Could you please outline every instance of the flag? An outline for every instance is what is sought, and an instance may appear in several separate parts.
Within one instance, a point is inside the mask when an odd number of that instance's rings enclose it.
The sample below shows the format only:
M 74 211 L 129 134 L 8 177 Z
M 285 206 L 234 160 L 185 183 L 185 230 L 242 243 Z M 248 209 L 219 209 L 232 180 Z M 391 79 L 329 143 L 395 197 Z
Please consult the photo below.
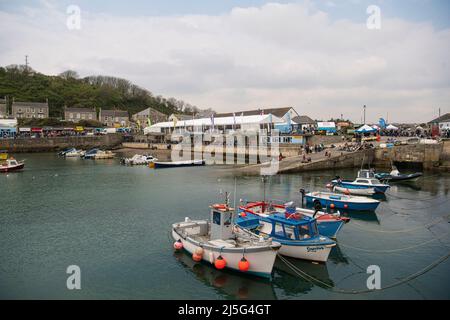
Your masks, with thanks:
M 382 118 L 380 118 L 379 121 L 380 128 L 383 128 L 383 130 L 386 126 L 386 121 Z
M 151 120 L 149 116 L 147 119 L 148 128 L 149 127 L 151 126 Z
M 141 127 L 141 125 L 140 121 L 138 118 L 137 120 L 137 124 L 139 131 Z
M 177 125 L 178 120 L 176 116 L 173 116 L 173 125 L 175 129 L 176 123 Z
M 232 129 L 235 129 L 236 125 L 236 117 L 234 111 L 233 113 L 233 118 L 234 128 Z

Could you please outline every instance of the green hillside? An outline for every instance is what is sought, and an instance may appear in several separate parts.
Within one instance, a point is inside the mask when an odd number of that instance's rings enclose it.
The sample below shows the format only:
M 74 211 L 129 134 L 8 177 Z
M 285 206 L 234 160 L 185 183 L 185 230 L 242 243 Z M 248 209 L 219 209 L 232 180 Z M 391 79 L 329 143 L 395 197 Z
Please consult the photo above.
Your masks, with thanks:
M 13 97 L 17 101 L 45 102 L 48 97 L 50 117 L 63 117 L 63 107 L 91 107 L 107 109 L 115 108 L 129 111 L 130 115 L 149 107 L 168 115 L 172 113 L 184 113 L 188 114 L 199 111 L 199 109 L 184 102 L 173 98 L 166 98 L 154 95 L 149 91 L 139 87 L 124 79 L 104 76 L 91 76 L 80 79 L 75 71 L 67 71 L 57 76 L 44 75 L 22 65 L 13 65 L 5 67 L 0 67 L 0 98 L 7 97 L 10 105 Z

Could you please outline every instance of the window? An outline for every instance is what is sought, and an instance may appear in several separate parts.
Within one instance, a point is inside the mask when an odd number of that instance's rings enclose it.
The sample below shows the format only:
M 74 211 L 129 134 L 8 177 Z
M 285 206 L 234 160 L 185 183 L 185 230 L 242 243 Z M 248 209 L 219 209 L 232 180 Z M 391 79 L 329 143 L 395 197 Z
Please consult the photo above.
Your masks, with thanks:
M 92 120 L 93 119 L 93 115 L 91 114 L 89 114 L 89 119 Z
M 221 218 L 220 220 L 221 215 L 220 212 L 214 211 L 213 214 L 213 223 L 219 225 L 220 225 L 220 224 Z
M 77 113 L 76 115 L 78 120 L 79 118 L 80 120 L 80 113 Z
M 73 113 L 70 113 L 69 116 L 70 119 L 73 119 L 74 117 Z
M 362 179 L 357 179 L 356 182 L 359 183 L 363 183 L 367 184 L 370 182 L 368 180 Z
M 300 239 L 310 238 L 310 230 L 309 225 L 305 224 L 306 225 L 301 225 L 298 230 L 299 230 L 299 233 Z

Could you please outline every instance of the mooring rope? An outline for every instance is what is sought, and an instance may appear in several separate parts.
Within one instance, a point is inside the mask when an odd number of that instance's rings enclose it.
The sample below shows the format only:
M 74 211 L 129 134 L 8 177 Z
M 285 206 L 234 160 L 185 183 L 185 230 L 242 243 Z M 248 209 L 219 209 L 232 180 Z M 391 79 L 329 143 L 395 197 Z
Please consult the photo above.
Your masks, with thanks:
M 442 221 L 445 221 L 445 217 L 442 217 L 433 222 L 423 226 L 413 227 L 415 228 L 396 230 L 384 230 L 370 229 L 362 227 L 361 228 L 362 225 L 352 220 L 351 226 L 355 226 L 355 228 L 361 230 L 370 232 L 387 233 L 392 233 L 390 234 L 399 233 L 406 233 L 422 229 L 427 229 L 432 226 L 437 224 Z
M 439 238 L 434 238 L 426 241 L 419 244 L 414 245 L 402 248 L 393 249 L 387 250 L 378 250 L 368 249 L 357 247 L 356 247 L 339 242 L 339 246 L 341 246 L 360 251 L 368 252 L 373 253 L 391 253 L 404 251 L 409 250 L 423 246 L 429 243 L 443 239 L 445 237 L 437 237 Z M 448 233 L 445 233 L 444 236 L 448 236 Z
M 409 198 L 397 196 L 391 193 L 386 192 L 385 194 L 396 199 L 402 200 L 419 201 L 432 201 L 438 198 L 440 196 L 435 196 L 428 198 Z
M 319 283 L 325 287 L 320 287 L 333 292 L 345 294 L 354 294 L 371 293 L 384 290 L 398 286 L 408 282 L 424 274 L 433 269 L 440 264 L 446 260 L 450 255 L 450 250 L 447 254 L 441 257 L 429 265 L 415 273 L 408 276 L 402 279 L 379 289 L 367 289 L 363 290 L 343 289 L 335 288 L 331 285 L 320 280 L 308 274 L 297 267 L 283 257 L 278 253 L 278 257 L 295 273 L 299 276 L 308 281 L 314 284 Z
M 391 207 L 395 209 L 406 210 L 420 210 L 427 209 L 442 205 L 443 204 L 449 201 L 450 201 L 450 198 L 447 198 L 447 199 L 441 202 L 430 205 L 429 205 L 426 207 L 408 207 L 408 208 L 392 206 L 388 204 L 387 203 L 387 207 L 391 208 Z

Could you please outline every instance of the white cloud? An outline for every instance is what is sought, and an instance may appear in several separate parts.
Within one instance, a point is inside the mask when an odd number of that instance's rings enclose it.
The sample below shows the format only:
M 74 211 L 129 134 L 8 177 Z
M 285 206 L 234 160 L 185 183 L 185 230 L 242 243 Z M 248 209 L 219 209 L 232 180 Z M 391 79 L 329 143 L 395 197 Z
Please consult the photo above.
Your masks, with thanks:
M 202 107 L 212 107 L 219 111 L 244 109 L 265 106 L 293 106 L 301 113 L 317 118 L 337 117 L 341 114 L 356 121 L 360 120 L 363 104 L 368 105 L 368 119 L 374 121 L 388 112 L 392 121 L 426 121 L 434 117 L 438 107 L 450 112 L 449 65 L 450 29 L 435 31 L 431 24 L 415 23 L 397 19 L 383 19 L 381 30 L 368 30 L 364 24 L 344 20 L 331 22 L 327 14 L 299 4 L 282 4 L 270 3 L 261 7 L 235 8 L 225 15 L 193 15 L 158 17 L 121 17 L 104 14 L 91 14 L 82 10 L 82 30 L 72 32 L 66 28 L 66 10 L 59 11 L 49 4 L 38 9 L 27 9 L 20 13 L 0 12 L 2 27 L 0 31 L 0 65 L 22 62 L 25 54 L 29 54 L 32 67 L 41 72 L 55 74 L 67 69 L 76 69 L 81 75 L 102 74 L 127 78 L 156 93 L 179 98 Z

